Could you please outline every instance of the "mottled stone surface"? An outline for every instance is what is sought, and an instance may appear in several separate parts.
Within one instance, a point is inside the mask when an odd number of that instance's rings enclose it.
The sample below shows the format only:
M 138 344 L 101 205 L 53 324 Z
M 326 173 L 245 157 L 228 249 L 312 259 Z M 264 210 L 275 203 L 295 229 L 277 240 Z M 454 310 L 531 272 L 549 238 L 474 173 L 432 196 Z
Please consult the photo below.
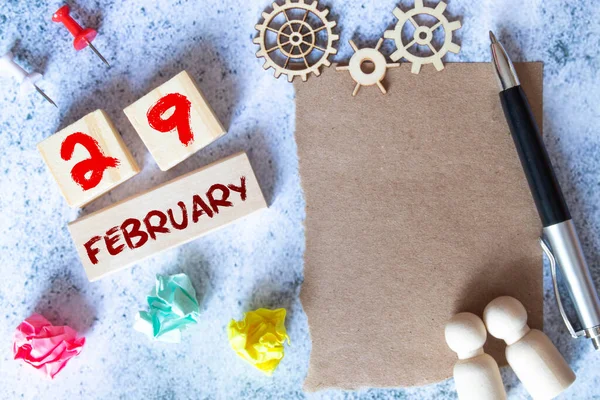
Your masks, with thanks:
M 0 105 L 0 268 L 4 282 L 0 287 L 0 398 L 199 399 L 210 398 L 421 399 L 455 398 L 453 380 L 420 388 L 398 389 L 368 389 L 358 392 L 327 391 L 314 394 L 301 392 L 311 349 L 306 318 L 298 298 L 302 273 L 304 200 L 301 192 L 294 136 L 294 91 L 284 79 L 276 80 L 255 57 L 254 26 L 268 1 L 77 1 L 72 10 L 82 24 L 100 29 L 95 44 L 113 66 L 107 70 L 88 48 L 75 54 L 68 32 L 49 20 L 61 2 L 36 0 L 5 0 L 0 10 L 0 48 L 13 50 L 19 63 L 46 74 L 40 85 L 60 105 L 58 111 L 34 94 L 20 99 L 14 82 L 1 79 Z M 600 207 L 596 206 L 600 193 L 600 105 L 600 10 L 594 0 L 450 0 L 448 13 L 464 22 L 456 40 L 463 45 L 460 55 L 448 57 L 452 61 L 488 61 L 488 29 L 494 29 L 517 60 L 545 61 L 545 136 L 597 281 L 600 285 Z M 68 221 L 240 150 L 247 150 L 271 209 L 93 284 L 88 283 L 66 229 Z M 38 142 L 97 108 L 106 110 L 144 171 L 81 211 L 68 209 L 35 147 Z M 161 173 L 123 113 L 122 109 L 184 68 L 194 77 L 230 133 L 166 173 Z M 185 332 L 182 345 L 152 343 L 131 328 L 135 313 L 142 308 L 156 273 L 174 273 L 183 271 L 191 277 L 200 295 L 202 313 L 200 325 Z M 287 327 L 293 343 L 273 378 L 266 377 L 237 358 L 227 345 L 225 328 L 230 318 L 239 318 L 244 310 L 259 307 L 288 307 Z M 33 311 L 41 312 L 55 324 L 69 324 L 88 337 L 84 351 L 51 383 L 30 367 L 13 361 L 11 350 L 13 329 Z M 545 329 L 578 374 L 578 381 L 561 397 L 567 399 L 600 399 L 600 359 L 587 342 L 571 340 L 561 323 L 546 274 Z M 352 52 L 346 40 L 372 45 L 394 21 L 395 0 L 371 2 L 326 1 L 341 30 L 340 51 L 335 61 L 346 61 Z M 510 399 L 528 398 L 523 388 L 510 370 L 503 371 Z

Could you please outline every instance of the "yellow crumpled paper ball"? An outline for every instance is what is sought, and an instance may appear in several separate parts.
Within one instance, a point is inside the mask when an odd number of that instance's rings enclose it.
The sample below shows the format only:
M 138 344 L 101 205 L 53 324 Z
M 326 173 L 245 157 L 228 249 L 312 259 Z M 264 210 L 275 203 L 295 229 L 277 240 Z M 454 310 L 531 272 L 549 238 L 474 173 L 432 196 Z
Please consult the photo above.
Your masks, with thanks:
M 228 327 L 228 335 L 230 344 L 233 350 L 242 358 L 266 374 L 270 376 L 277 367 L 284 355 L 284 348 L 283 344 L 287 338 L 289 346 L 290 340 L 284 324 L 286 315 L 286 310 L 282 308 L 274 310 L 261 308 L 254 311 L 250 311 L 244 314 L 243 320 L 237 321 L 232 319 Z

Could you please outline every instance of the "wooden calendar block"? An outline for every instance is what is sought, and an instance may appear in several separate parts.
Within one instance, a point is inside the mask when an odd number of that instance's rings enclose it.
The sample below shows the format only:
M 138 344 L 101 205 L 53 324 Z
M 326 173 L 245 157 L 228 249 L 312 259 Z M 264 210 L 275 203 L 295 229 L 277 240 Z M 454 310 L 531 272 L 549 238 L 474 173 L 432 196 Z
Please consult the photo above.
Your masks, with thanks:
M 240 153 L 189 173 L 141 194 L 132 197 L 70 223 L 68 227 L 89 280 L 93 281 L 164 250 L 183 244 L 267 206 L 249 161 L 245 153 Z
M 90 202 L 138 173 L 139 167 L 124 143 L 120 135 L 104 111 L 98 109 L 39 143 L 37 147 L 70 207 L 80 207 Z
M 218 138 L 225 134 L 225 130 L 216 116 L 200 90 L 186 71 L 182 71 L 173 78 L 144 96 L 123 110 L 159 166 L 161 170 L 166 171 L 192 155 Z

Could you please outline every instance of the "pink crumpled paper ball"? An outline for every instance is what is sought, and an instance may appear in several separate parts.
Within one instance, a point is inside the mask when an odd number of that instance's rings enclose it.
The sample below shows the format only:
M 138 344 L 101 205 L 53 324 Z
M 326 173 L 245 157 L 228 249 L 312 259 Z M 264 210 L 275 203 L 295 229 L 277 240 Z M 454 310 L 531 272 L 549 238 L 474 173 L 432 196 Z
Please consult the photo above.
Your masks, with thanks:
M 14 359 L 21 359 L 36 368 L 43 371 L 48 376 L 52 378 L 62 370 L 69 360 L 80 353 L 85 342 L 85 337 L 77 337 L 77 332 L 68 326 L 54 326 L 40 314 L 33 314 L 19 325 L 15 333 L 13 349 L 14 353 Z

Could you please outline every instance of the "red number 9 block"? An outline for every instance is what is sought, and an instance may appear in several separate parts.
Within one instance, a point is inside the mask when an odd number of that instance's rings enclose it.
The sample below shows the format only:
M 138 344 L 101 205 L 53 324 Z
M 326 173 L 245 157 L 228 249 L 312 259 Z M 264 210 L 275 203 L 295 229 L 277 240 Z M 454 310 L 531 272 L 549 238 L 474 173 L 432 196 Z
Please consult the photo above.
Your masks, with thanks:
M 123 110 L 162 171 L 166 171 L 192 155 L 218 138 L 225 134 L 225 130 L 201 92 L 187 72 L 183 71 Z

